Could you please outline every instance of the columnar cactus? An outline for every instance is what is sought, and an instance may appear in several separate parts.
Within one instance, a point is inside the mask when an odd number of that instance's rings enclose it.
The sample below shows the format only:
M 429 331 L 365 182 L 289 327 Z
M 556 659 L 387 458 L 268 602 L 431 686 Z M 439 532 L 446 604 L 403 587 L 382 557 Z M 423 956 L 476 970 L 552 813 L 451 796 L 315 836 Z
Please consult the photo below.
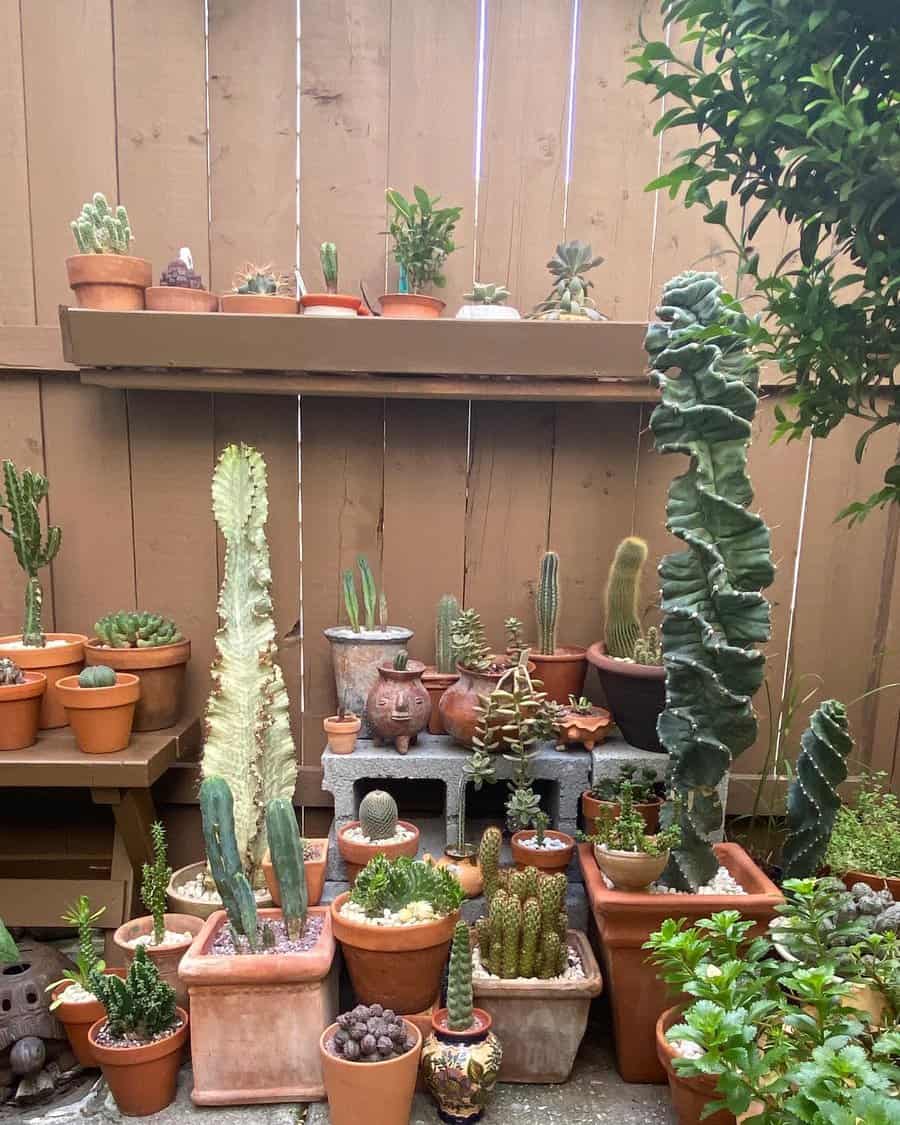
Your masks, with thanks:
M 558 933 L 554 930 L 543 934 L 541 946 L 541 953 L 539 977 L 543 979 L 549 979 L 558 975 L 560 970 L 560 957 L 561 945 Z
M 605 595 L 605 644 L 609 655 L 621 659 L 634 658 L 635 645 L 641 640 L 642 633 L 640 621 L 639 602 L 641 578 L 648 551 L 646 541 L 637 537 L 626 537 L 618 546 L 609 572 Z
M 455 671 L 455 662 L 452 644 L 451 631 L 452 625 L 461 612 L 457 599 L 451 594 L 441 596 L 437 606 L 435 629 L 435 662 L 437 671 L 442 674 L 449 675 Z
M 472 961 L 468 925 L 463 921 L 459 921 L 454 930 L 449 965 L 447 994 L 448 1026 L 451 1031 L 463 1031 L 473 1027 Z
M 505 887 L 498 887 L 490 893 L 485 883 L 487 915 L 477 923 L 475 929 L 482 965 L 494 975 L 509 978 L 552 977 L 564 972 L 567 961 L 567 941 L 568 918 L 565 908 L 567 881 L 564 873 L 546 877 L 534 867 L 508 873 Z
M 25 614 L 21 641 L 25 647 L 45 647 L 46 641 L 42 626 L 43 591 L 38 575 L 40 569 L 50 564 L 57 554 L 61 543 L 61 529 L 55 526 L 48 526 L 45 537 L 41 524 L 40 505 L 48 495 L 49 485 L 47 478 L 28 469 L 23 470 L 20 476 L 12 460 L 3 460 L 4 495 L 0 492 L 0 532 L 11 540 L 16 559 L 26 576 Z M 10 527 L 4 524 L 3 511 L 9 513 Z
M 393 661 L 393 669 L 399 671 L 407 671 L 409 656 L 407 650 L 402 649 L 397 653 L 395 655 Z
M 538 945 L 541 934 L 541 909 L 537 898 L 527 898 L 523 906 L 522 923 L 522 939 L 519 957 L 519 971 L 521 976 L 528 978 L 535 976 L 536 959 L 538 952 Z
M 210 870 L 228 917 L 236 949 L 242 948 L 239 939 L 242 935 L 254 951 L 257 947 L 257 908 L 253 890 L 243 870 L 235 828 L 233 793 L 223 777 L 207 776 L 202 783 L 200 790 L 200 804 L 205 847 Z
M 25 683 L 25 676 L 18 664 L 8 658 L 2 658 L 0 661 L 0 687 L 7 686 L 15 686 Z
M 360 826 L 364 835 L 373 841 L 393 838 L 397 827 L 398 810 L 396 802 L 390 794 L 381 790 L 373 790 L 362 799 L 359 811 Z
M 522 924 L 522 905 L 520 900 L 515 894 L 508 894 L 503 905 L 501 971 L 500 975 L 504 978 L 513 978 L 518 975 L 519 955 Z
M 822 865 L 841 800 L 837 788 L 847 777 L 847 759 L 853 748 L 845 706 L 838 701 L 828 700 L 823 702 L 811 716 L 808 729 L 801 736 L 801 750 L 787 799 L 788 829 L 782 855 L 785 878 L 793 879 L 814 876 Z
M 681 845 L 674 850 L 663 880 L 680 890 L 695 890 L 714 875 L 718 866 L 709 839 L 722 825 L 723 811 L 717 789 L 734 759 L 754 742 L 758 723 L 750 701 L 764 678 L 764 655 L 754 646 L 769 639 L 769 606 L 761 592 L 774 578 L 768 529 L 760 516 L 748 510 L 753 496 L 746 470 L 747 453 L 757 401 L 758 368 L 747 348 L 748 319 L 725 295 L 717 274 L 688 271 L 666 284 L 657 314 L 661 321 L 650 326 L 645 343 L 663 399 L 650 418 L 659 453 L 689 454 L 689 468 L 670 485 L 666 527 L 686 544 L 687 550 L 667 556 L 660 565 L 667 703 L 657 725 L 658 737 L 670 756 L 672 787 L 681 800 Z
M 336 295 L 338 286 L 338 259 L 336 245 L 332 242 L 322 242 L 320 249 L 320 261 L 327 293 Z
M 499 862 L 502 839 L 501 830 L 495 826 L 490 826 L 484 832 L 479 846 L 478 859 L 483 878 L 484 896 L 489 903 L 498 889 L 498 878 Z
M 560 599 L 559 584 L 559 555 L 555 552 L 549 551 L 542 557 L 535 599 L 535 606 L 538 634 L 539 652 L 544 655 L 553 655 L 556 650 L 558 616 Z
M 176 624 L 171 620 L 158 614 L 143 612 L 121 611 L 106 615 L 94 624 L 95 635 L 103 645 L 116 648 L 147 648 L 179 643 L 184 639 Z
M 282 913 L 288 937 L 292 940 L 299 938 L 305 926 L 308 904 L 303 842 L 300 837 L 292 801 L 286 798 L 275 798 L 268 803 L 266 810 L 266 826 L 269 851 L 280 892 Z
M 84 204 L 78 217 L 70 223 L 79 250 L 81 254 L 101 253 L 110 253 L 123 255 L 128 254 L 132 232 L 126 209 L 120 203 L 113 213 L 103 193 L 98 192 L 93 195 L 92 201 Z
M 143 903 L 153 918 L 153 944 L 160 945 L 164 941 L 166 896 L 167 886 L 173 870 L 167 864 L 166 834 L 163 825 L 158 821 L 151 824 L 151 836 L 153 852 L 153 863 L 143 865 L 142 875 L 141 896 Z

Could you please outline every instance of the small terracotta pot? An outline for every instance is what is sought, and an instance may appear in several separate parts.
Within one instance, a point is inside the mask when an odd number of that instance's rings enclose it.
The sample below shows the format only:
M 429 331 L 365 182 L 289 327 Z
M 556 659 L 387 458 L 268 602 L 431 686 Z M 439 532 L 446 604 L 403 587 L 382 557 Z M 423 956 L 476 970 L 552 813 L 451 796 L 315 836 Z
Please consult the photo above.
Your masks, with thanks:
M 168 286 L 150 286 L 145 291 L 145 306 L 147 310 L 177 312 L 206 313 L 218 311 L 219 300 L 216 295 L 206 290 L 166 285 Z
M 479 695 L 490 695 L 506 670 L 487 673 L 476 672 L 457 664 L 458 679 L 444 691 L 439 704 L 441 720 L 445 730 L 458 743 L 464 746 L 471 747 L 478 720 Z M 529 660 L 528 671 L 534 673 L 535 665 Z M 500 656 L 492 655 L 491 659 L 496 662 L 500 660 Z
M 177 933 L 187 932 L 190 936 L 174 944 L 157 948 L 149 944 L 145 946 L 148 955 L 157 967 L 160 977 L 175 990 L 177 1002 L 185 1008 L 189 1007 L 187 987 L 179 980 L 178 970 L 181 960 L 190 947 L 194 937 L 203 927 L 203 920 L 191 915 L 165 913 L 165 929 Z M 122 950 L 127 968 L 131 964 L 136 949 L 130 943 L 139 937 L 153 932 L 153 917 L 145 916 L 126 922 L 114 932 L 113 939 L 117 947 Z
M 431 699 L 431 711 L 427 728 L 430 734 L 445 734 L 445 730 L 440 710 L 440 701 L 445 691 L 458 680 L 458 673 L 447 674 L 438 672 L 434 666 L 426 667 L 422 675 L 422 682 L 428 692 Z
M 377 666 L 378 678 L 369 693 L 366 704 L 366 715 L 377 747 L 386 742 L 393 742 L 398 753 L 405 754 L 428 723 L 431 709 L 431 698 L 420 678 L 426 667 L 419 661 L 409 660 L 406 669 L 395 669 L 392 663 L 383 662 Z
M 445 301 L 423 294 L 403 293 L 392 293 L 381 296 L 380 301 L 383 317 L 390 318 L 434 319 L 440 317 L 445 307 Z
M 339 716 L 332 716 L 323 720 L 323 728 L 328 738 L 328 749 L 337 754 L 349 754 L 353 752 L 362 723 L 360 718 L 354 714 L 348 712 L 342 720 Z
M 331 903 L 333 931 L 342 948 L 353 988 L 359 1002 L 365 1004 L 379 1003 L 401 1014 L 420 1012 L 431 1004 L 438 991 L 454 928 L 460 916 L 458 910 L 443 918 L 404 926 L 377 926 L 351 920 L 341 916 L 340 909 L 350 896 L 346 891 Z
M 152 266 L 150 261 L 132 255 L 102 254 L 80 254 L 65 259 L 69 285 L 74 291 L 79 308 L 126 311 L 141 310 L 145 307 L 144 291 L 152 284 Z
M 422 1069 L 426 1087 L 437 1104 L 440 1119 L 450 1125 L 474 1123 L 482 1118 L 498 1079 L 502 1057 L 502 1046 L 492 1027 L 491 1015 L 483 1009 L 472 1008 L 474 1024 L 470 1030 L 456 1031 L 449 1029 L 449 1009 L 443 1008 L 432 1014 L 432 1031 L 424 1045 L 422 1055 Z
M 668 850 L 656 857 L 642 852 L 631 852 L 614 849 L 604 849 L 594 844 L 594 857 L 598 867 L 613 885 L 614 889 L 633 892 L 643 892 L 660 877 L 670 859 Z
M 140 695 L 140 682 L 136 676 L 126 673 L 116 673 L 116 684 L 108 687 L 85 688 L 79 687 L 78 676 L 65 677 L 57 682 L 56 688 L 63 701 L 67 716 L 80 750 L 89 754 L 106 754 L 126 749 L 130 742 L 135 707 Z
M 47 677 L 41 672 L 23 672 L 25 682 L 20 684 L 0 686 L 0 752 L 23 749 L 31 746 L 36 742 L 42 699 L 47 687 Z
M 171 1103 L 174 1099 L 182 1055 L 188 1032 L 188 1013 L 177 1007 L 177 1013 L 182 1022 L 178 1030 L 168 1037 L 142 1046 L 109 1047 L 99 1044 L 95 1038 L 106 1022 L 105 1014 L 92 1025 L 89 1032 L 89 1045 L 101 1069 L 119 1110 L 124 1116 L 147 1116 L 159 1112 Z
M 851 889 L 854 884 L 861 882 L 878 891 L 886 889 L 890 891 L 896 902 L 900 902 L 900 877 L 886 877 L 858 871 L 849 871 L 840 876 L 847 888 Z
M 600 800 L 588 790 L 582 793 L 581 802 L 582 815 L 584 820 L 585 831 L 590 834 L 594 828 L 594 821 L 600 817 L 604 809 L 609 809 L 614 817 L 619 816 L 620 806 L 618 802 Z M 647 835 L 655 835 L 659 828 L 659 819 L 662 802 L 661 798 L 656 798 L 650 802 L 634 802 L 634 809 L 644 818 Z
M 133 731 L 161 730 L 174 725 L 181 716 L 187 663 L 190 659 L 191 649 L 190 640 L 185 640 L 174 644 L 141 648 L 119 648 L 104 646 L 93 636 L 84 647 L 86 665 L 105 665 L 118 672 L 126 672 L 137 676 L 140 683 L 140 696 L 135 708 Z
M 566 845 L 565 849 L 540 850 L 527 847 L 521 841 L 535 835 L 534 828 L 516 831 L 511 838 L 512 859 L 519 871 L 531 865 L 548 874 L 566 871 L 573 857 L 576 841 L 569 834 L 546 828 L 544 836 L 563 841 Z
M 581 744 L 589 751 L 604 741 L 613 725 L 611 714 L 605 708 L 592 707 L 590 713 L 584 715 L 569 709 L 557 726 L 558 734 L 557 749 L 564 750 L 568 744 Z
M 665 669 L 661 666 L 647 666 L 607 656 L 605 643 L 597 642 L 589 647 L 586 654 L 588 661 L 595 666 L 612 716 L 627 742 L 636 748 L 663 753 L 656 731 L 657 720 L 665 705 Z
M 349 830 L 361 826 L 357 819 L 346 825 L 337 832 L 337 841 L 339 853 L 345 864 L 349 883 L 352 888 L 358 874 L 375 855 L 384 855 L 391 859 L 401 856 L 415 858 L 418 852 L 420 836 L 418 828 L 410 822 L 398 820 L 399 825 L 413 832 L 413 836 L 399 843 L 383 844 L 367 844 L 348 839 L 346 834 Z
M 282 315 L 295 315 L 298 310 L 298 303 L 296 299 L 288 296 L 259 294 L 238 294 L 232 293 L 222 295 L 219 300 L 220 309 L 221 313 L 242 314 Z
M 665 1038 L 665 1033 L 681 1019 L 683 1008 L 675 1007 L 666 1010 L 659 1017 L 656 1024 L 656 1047 L 658 1058 L 665 1071 L 669 1086 L 671 1099 L 680 1125 L 700 1125 L 705 1122 L 715 1125 L 735 1125 L 735 1116 L 726 1110 L 720 1110 L 707 1117 L 703 1117 L 703 1110 L 708 1103 L 722 1100 L 716 1093 L 716 1078 L 710 1075 L 680 1076 L 674 1068 L 675 1051 Z
M 97 999 L 75 1003 L 62 1001 L 53 1011 L 64 1027 L 72 1050 L 79 1064 L 85 1067 L 95 1067 L 99 1065 L 89 1042 L 88 1036 L 92 1025 L 105 1018 L 105 1010 L 102 1003 Z M 108 968 L 103 975 L 115 975 L 123 979 L 126 975 L 126 970 L 115 968 Z M 52 991 L 53 1002 L 68 988 L 68 981 Z
M 304 861 L 308 901 L 308 906 L 317 906 L 320 901 L 324 886 L 328 844 L 327 838 L 304 838 L 304 842 L 317 849 L 317 857 Z M 268 847 L 263 855 L 262 866 L 263 874 L 273 903 L 277 906 L 281 906 L 280 889 Z
M 24 671 L 40 671 L 46 676 L 47 686 L 41 701 L 39 729 L 52 729 L 67 726 L 68 720 L 61 696 L 55 688 L 60 679 L 76 675 L 84 665 L 84 645 L 88 639 L 85 635 L 68 633 L 46 633 L 47 642 L 63 640 L 66 644 L 40 648 L 22 647 L 10 647 L 17 642 L 21 642 L 21 635 L 8 635 L 0 637 L 0 658 L 9 657 Z
M 529 657 L 536 667 L 535 675 L 543 682 L 543 690 L 549 699 L 561 705 L 568 705 L 570 695 L 579 698 L 583 692 L 587 666 L 586 653 L 583 647 L 561 646 L 551 655 L 531 651 Z
M 300 304 L 304 315 L 323 317 L 340 317 L 351 318 L 360 315 L 370 315 L 360 298 L 341 294 L 315 293 L 308 293 L 300 297 Z
M 335 1022 L 325 1029 L 318 1043 L 331 1125 L 407 1125 L 411 1119 L 411 1111 L 422 1048 L 422 1034 L 413 1022 L 404 1020 L 408 1033 L 417 1043 L 413 1049 L 395 1058 L 373 1063 L 350 1062 L 335 1055 L 328 1045 L 333 1039 L 338 1026 Z

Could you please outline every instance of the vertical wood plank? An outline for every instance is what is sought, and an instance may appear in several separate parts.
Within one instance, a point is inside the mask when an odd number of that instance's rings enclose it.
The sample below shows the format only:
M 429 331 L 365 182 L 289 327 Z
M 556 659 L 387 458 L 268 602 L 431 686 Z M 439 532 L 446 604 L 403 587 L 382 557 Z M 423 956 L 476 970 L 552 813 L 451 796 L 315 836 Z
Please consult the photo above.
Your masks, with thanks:
M 19 0 L 0 0 L 0 152 L 4 152 L 4 173 L 0 180 L 0 244 L 4 246 L 3 266 L 0 272 L 0 324 L 29 325 L 35 322 L 34 288 L 32 271 L 31 224 L 26 143 L 23 69 Z

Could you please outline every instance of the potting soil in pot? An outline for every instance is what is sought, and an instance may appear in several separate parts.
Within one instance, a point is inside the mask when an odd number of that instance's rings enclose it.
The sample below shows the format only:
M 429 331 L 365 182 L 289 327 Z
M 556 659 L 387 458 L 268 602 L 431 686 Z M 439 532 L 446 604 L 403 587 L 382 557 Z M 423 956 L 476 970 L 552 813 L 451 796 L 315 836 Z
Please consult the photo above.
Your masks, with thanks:
M 739 896 L 747 893 L 724 866 L 720 866 L 717 872 L 710 881 L 699 887 L 693 893 L 701 895 L 730 895 Z M 674 888 L 663 886 L 658 883 L 652 883 L 644 893 L 667 895 L 676 895 L 684 893 Z M 601 871 L 601 877 L 609 890 L 615 890 L 614 883 Z
M 257 927 L 257 948 L 253 953 L 262 955 L 308 952 L 315 946 L 322 931 L 323 918 L 320 914 L 307 918 L 303 931 L 297 939 L 289 939 L 285 924 L 282 920 L 273 919 L 267 923 L 274 937 L 274 943 L 268 947 L 263 944 L 263 925 Z M 245 955 L 248 951 L 246 944 L 237 950 L 229 927 L 223 926 L 218 931 L 209 949 L 209 954 L 216 956 Z
M 398 823 L 394 834 L 388 838 L 370 839 L 358 825 L 348 829 L 343 833 L 344 839 L 358 844 L 382 846 L 401 843 L 414 837 L 415 833 Z
M 442 916 L 436 914 L 432 905 L 428 901 L 414 902 L 398 911 L 384 910 L 382 916 L 372 917 L 368 916 L 362 906 L 347 900 L 340 909 L 340 913 L 351 921 L 376 926 L 394 926 L 413 925 L 428 921 L 433 921 Z
M 514 977 L 515 981 L 531 981 L 542 980 L 546 982 L 568 980 L 581 980 L 585 978 L 585 974 L 581 959 L 574 949 L 570 945 L 567 949 L 567 967 L 564 973 L 555 976 L 551 978 L 526 977 Z M 486 970 L 481 961 L 480 950 L 477 945 L 472 949 L 473 978 L 487 980 L 497 980 L 502 979 Z

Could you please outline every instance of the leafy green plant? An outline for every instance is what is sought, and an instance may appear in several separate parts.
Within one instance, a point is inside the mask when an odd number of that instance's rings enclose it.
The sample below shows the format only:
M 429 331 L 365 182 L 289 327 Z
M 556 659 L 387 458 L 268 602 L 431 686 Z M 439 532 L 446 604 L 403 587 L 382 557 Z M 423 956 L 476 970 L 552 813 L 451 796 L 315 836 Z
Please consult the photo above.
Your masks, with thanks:
M 844 805 L 838 810 L 824 860 L 832 870 L 840 874 L 854 870 L 870 873 L 880 877 L 900 877 L 900 798 L 885 789 L 887 775 L 882 772 L 871 775 L 864 775 L 853 806 Z
M 338 259 L 337 248 L 333 242 L 322 242 L 320 249 L 320 261 L 327 294 L 336 294 L 338 290 Z
M 640 767 L 631 763 L 625 763 L 620 766 L 618 776 L 600 778 L 592 784 L 591 792 L 594 797 L 602 801 L 617 802 L 620 798 L 623 785 L 627 783 L 630 788 L 635 803 L 647 803 L 664 796 L 665 790 L 664 783 L 658 781 L 656 772 L 648 767 Z
M 364 629 L 370 632 L 376 630 L 376 608 L 379 616 L 379 627 L 383 630 L 387 628 L 387 601 L 384 591 L 379 595 L 372 570 L 365 556 L 360 555 L 357 560 L 360 577 L 360 583 L 363 600 L 364 622 Z M 342 585 L 345 610 L 353 633 L 359 633 L 363 626 L 360 619 L 360 607 L 355 578 L 352 570 L 347 569 L 342 576 Z
M 394 242 L 393 256 L 400 266 L 413 293 L 418 293 L 431 285 L 441 288 L 447 283 L 442 271 L 447 257 L 456 248 L 453 238 L 453 232 L 462 212 L 462 207 L 436 208 L 440 196 L 431 197 L 422 187 L 416 185 L 413 190 L 414 199 L 408 200 L 399 192 L 391 188 L 387 189 L 386 198 L 393 211 L 388 230 Z
M 179 643 L 184 639 L 176 624 L 170 619 L 156 613 L 120 611 L 104 616 L 94 624 L 94 631 L 101 644 L 115 648 L 148 648 Z
M 132 233 L 126 209 L 120 203 L 113 212 L 102 192 L 96 192 L 91 201 L 84 204 L 78 217 L 70 223 L 79 252 L 83 254 L 104 253 L 124 255 L 128 253 Z
M 177 1016 L 174 990 L 159 977 L 158 969 L 149 957 L 144 946 L 140 945 L 135 948 L 134 957 L 124 980 L 116 976 L 103 974 L 96 970 L 90 975 L 90 990 L 102 1003 L 106 1011 L 108 1032 L 113 1039 L 136 1038 L 145 1042 L 175 1028 Z
M 559 243 L 553 256 L 546 265 L 553 278 L 553 287 L 545 300 L 538 304 L 530 316 L 535 319 L 553 320 L 582 318 L 595 321 L 608 319 L 597 308 L 589 293 L 594 284 L 583 275 L 601 264 L 604 260 L 602 256 L 594 256 L 590 245 L 580 240 Z
M 166 836 L 164 826 L 158 821 L 151 825 L 153 860 L 151 864 L 144 863 L 142 873 L 141 897 L 153 920 L 153 944 L 160 945 L 164 941 L 165 929 L 166 891 L 172 871 L 167 862 Z
M 383 855 L 375 855 L 359 873 L 350 896 L 351 901 L 362 907 L 368 917 L 380 916 L 384 910 L 398 911 L 416 902 L 429 902 L 437 915 L 444 916 L 458 909 L 466 897 L 456 877 L 446 868 L 403 857 L 391 859 Z
M 96 972 L 102 974 L 106 969 L 105 961 L 98 956 L 94 948 L 93 939 L 93 929 L 105 911 L 105 906 L 93 911 L 87 896 L 82 895 L 60 918 L 67 925 L 77 929 L 78 941 L 78 951 L 75 957 L 75 967 L 64 972 L 62 978 L 46 986 L 46 991 L 51 992 L 62 985 L 75 984 L 86 990 L 91 991 L 91 973 Z M 50 1011 L 55 1010 L 63 1001 L 61 996 L 50 1003 Z M 0 951 L 0 963 L 4 960 Z
M 26 577 L 25 606 L 22 642 L 25 647 L 45 647 L 46 643 L 42 625 L 43 589 L 38 575 L 39 570 L 49 565 L 57 555 L 61 544 L 61 532 L 60 527 L 49 525 L 44 536 L 41 523 L 41 505 L 48 495 L 49 483 L 46 477 L 25 468 L 20 475 L 12 460 L 3 460 L 3 473 L 5 497 L 0 490 L 0 532 L 10 539 L 16 559 Z M 4 524 L 4 511 L 10 516 L 10 527 Z
M 854 975 L 847 976 L 853 961 L 851 948 L 866 936 L 867 926 L 851 909 L 852 897 L 840 880 L 829 878 L 787 879 L 783 885 L 785 900 L 774 907 L 779 919 L 772 923 L 770 931 L 772 938 L 801 964 L 810 965 L 831 961 L 846 979 L 854 979 Z
M 600 816 L 595 819 L 595 832 L 591 834 L 579 834 L 580 841 L 602 846 L 611 850 L 624 851 L 659 857 L 678 845 L 682 836 L 677 814 L 668 826 L 654 835 L 647 834 L 645 818 L 634 808 L 634 795 L 630 781 L 625 780 L 621 783 L 618 796 L 619 808 L 618 813 L 610 806 L 602 807 Z

